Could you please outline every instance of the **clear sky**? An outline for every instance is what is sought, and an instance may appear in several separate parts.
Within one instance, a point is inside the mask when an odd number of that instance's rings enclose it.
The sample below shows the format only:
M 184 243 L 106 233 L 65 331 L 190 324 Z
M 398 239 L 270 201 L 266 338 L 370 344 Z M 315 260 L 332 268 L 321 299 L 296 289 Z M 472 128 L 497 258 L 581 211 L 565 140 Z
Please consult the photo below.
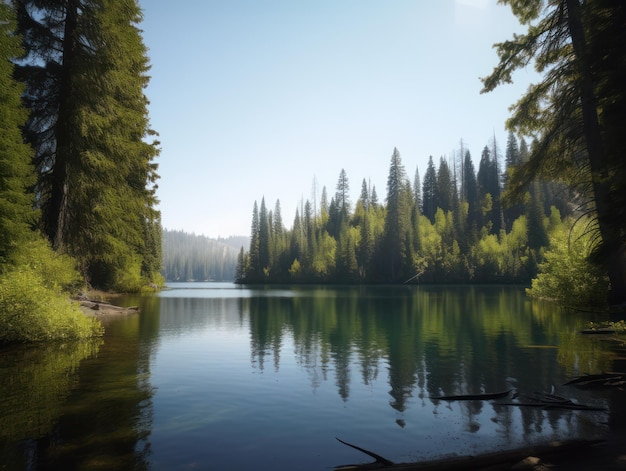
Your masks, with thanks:
M 417 168 L 423 178 L 429 156 L 449 158 L 460 149 L 460 139 L 471 153 L 476 167 L 482 150 L 495 136 L 503 151 L 507 135 L 504 128 L 509 106 L 519 99 L 533 77 L 533 71 L 520 71 L 514 82 L 482 96 L 480 78 L 489 74 L 498 61 L 493 44 L 524 30 L 506 7 L 493 0 L 218 0 L 140 0 L 145 15 L 141 26 L 152 66 L 147 92 L 152 127 L 160 134 L 161 145 L 159 194 L 163 227 L 210 236 L 249 235 L 253 205 L 264 197 L 269 210 L 279 198 L 285 225 L 290 228 L 300 201 L 313 198 L 313 181 L 317 180 L 317 200 L 324 185 L 332 197 L 341 169 L 346 169 L 353 203 L 357 200 L 364 177 L 375 185 L 380 202 L 385 200 L 388 170 L 393 149 L 397 147 L 411 182 Z

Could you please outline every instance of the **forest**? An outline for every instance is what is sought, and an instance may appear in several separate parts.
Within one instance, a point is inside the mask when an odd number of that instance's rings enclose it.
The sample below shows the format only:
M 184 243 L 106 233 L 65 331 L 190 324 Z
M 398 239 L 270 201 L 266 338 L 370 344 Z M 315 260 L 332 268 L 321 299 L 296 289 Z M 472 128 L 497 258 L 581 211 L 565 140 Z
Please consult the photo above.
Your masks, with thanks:
M 163 244 L 163 259 L 161 273 L 166 281 L 233 281 L 235 277 L 235 272 L 239 248 L 248 245 L 248 237 L 240 236 L 214 239 L 201 235 L 190 234 L 183 231 L 177 231 L 164 229 L 162 234 Z
M 508 136 L 502 165 L 500 148 L 495 140 L 483 149 L 477 172 L 470 152 L 461 144 L 457 158 L 449 161 L 442 157 L 436 166 L 431 156 L 422 181 L 418 167 L 410 181 L 397 148 L 392 153 L 384 203 L 379 200 L 376 188 L 363 179 L 359 198 L 354 204 L 349 200 L 350 186 L 345 170 L 341 170 L 334 192 L 329 198 L 326 186 L 322 190 L 319 204 L 308 200 L 299 204 L 291 229 L 284 228 L 279 201 L 269 211 L 264 199 L 253 207 L 250 250 L 239 254 L 237 278 L 240 282 L 266 282 L 463 283 L 528 283 L 535 276 L 549 244 L 549 235 L 557 232 L 576 211 L 575 196 L 568 186 L 554 181 L 536 182 L 530 186 L 521 203 L 507 207 L 502 206 L 502 194 L 507 188 L 507 169 L 527 161 L 529 152 L 525 139 L 519 142 L 511 131 Z
M 504 0 L 527 31 L 494 45 L 499 61 L 489 75 L 481 78 L 484 94 L 512 81 L 515 71 L 531 66 L 542 75 L 512 107 L 506 126 L 513 135 L 508 138 L 503 166 L 499 166 L 499 149 L 495 142 L 483 150 L 476 173 L 470 155 L 462 150 L 459 158 L 441 159 L 436 169 L 432 158 L 420 183 L 417 170 L 414 182 L 409 181 L 398 151 L 393 149 L 384 203 L 379 201 L 375 190 L 364 179 L 361 193 L 354 205 L 348 200 L 348 175 L 341 171 L 334 196 L 323 190 L 318 209 L 316 200 L 301 203 L 290 230 L 284 228 L 278 200 L 272 212 L 263 200 L 253 206 L 250 249 L 239 253 L 236 279 L 242 283 L 298 281 L 371 282 L 532 282 L 530 294 L 576 303 L 626 305 L 626 174 L 623 133 L 626 123 L 626 4 L 609 0 L 586 2 L 567 0 L 553 2 Z
M 512 107 L 506 126 L 510 133 L 504 148 L 494 140 L 482 150 L 477 166 L 467 148 L 447 158 L 431 159 L 423 174 L 408 175 L 398 150 L 393 148 L 384 200 L 364 178 L 357 202 L 350 201 L 349 178 L 342 169 L 333 194 L 324 189 L 319 200 L 301 202 L 290 229 L 283 223 L 279 200 L 270 209 L 263 198 L 253 205 L 249 248 L 239 249 L 234 276 L 239 283 L 293 282 L 378 283 L 531 283 L 529 294 L 580 304 L 626 305 L 626 173 L 623 132 L 626 125 L 626 3 L 611 0 L 505 1 L 527 31 L 494 45 L 499 61 L 482 82 L 484 94 L 512 81 L 516 70 L 532 67 L 542 76 Z M 162 227 L 157 195 L 159 142 L 148 116 L 149 59 L 140 28 L 142 12 L 137 0 L 0 0 L 0 297 L 0 343 L 98 335 L 100 327 L 86 319 L 69 299 L 88 287 L 127 292 L 162 286 Z M 213 279 L 220 271 L 178 262 L 167 268 L 166 275 L 178 279 Z
M 100 331 L 98 326 L 88 321 L 69 297 L 88 287 L 106 290 L 139 291 L 146 285 L 161 285 L 161 224 L 156 193 L 158 176 L 156 162 L 160 149 L 156 132 L 150 127 L 147 98 L 143 92 L 148 83 L 149 61 L 139 26 L 142 20 L 141 8 L 135 0 L 14 0 L 0 2 L 0 185 L 0 343 L 16 341 L 89 336 Z

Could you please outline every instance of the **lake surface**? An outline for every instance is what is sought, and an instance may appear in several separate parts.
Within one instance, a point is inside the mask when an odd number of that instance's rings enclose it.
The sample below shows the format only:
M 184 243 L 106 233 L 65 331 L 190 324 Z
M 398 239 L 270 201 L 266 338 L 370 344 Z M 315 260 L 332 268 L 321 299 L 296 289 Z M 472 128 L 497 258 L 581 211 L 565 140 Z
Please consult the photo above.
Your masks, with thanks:
M 251 288 L 225 283 L 173 283 L 159 295 L 121 298 L 122 305 L 140 305 L 141 314 L 107 321 L 105 339 L 96 342 L 10 349 L 0 352 L 0 469 L 84 469 L 321 470 L 344 464 L 369 462 L 370 458 L 336 441 L 335 436 L 399 462 L 509 449 L 559 438 L 593 438 L 603 434 L 615 419 L 610 412 L 564 411 L 502 405 L 495 401 L 440 401 L 435 396 L 514 390 L 522 394 L 553 391 L 576 401 L 612 410 L 609 395 L 562 385 L 576 375 L 613 370 L 613 361 L 603 342 L 578 334 L 592 318 L 590 314 L 565 313 L 553 305 L 529 301 L 520 287 L 438 287 L 422 286 L 336 287 L 314 286 Z

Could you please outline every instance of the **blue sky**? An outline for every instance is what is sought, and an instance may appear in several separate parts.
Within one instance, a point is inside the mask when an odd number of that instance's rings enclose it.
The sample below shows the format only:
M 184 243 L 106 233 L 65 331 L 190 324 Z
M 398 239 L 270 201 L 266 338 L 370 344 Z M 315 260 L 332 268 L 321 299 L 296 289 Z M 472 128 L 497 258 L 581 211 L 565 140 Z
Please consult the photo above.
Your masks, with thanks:
M 534 76 L 532 71 L 520 71 L 514 83 L 482 96 L 480 77 L 490 74 L 498 59 L 492 45 L 523 31 L 508 7 L 497 5 L 495 0 L 200 0 L 140 0 L 145 16 L 141 26 L 152 66 L 148 95 L 151 124 L 161 138 L 159 197 L 163 226 L 168 228 L 212 236 L 249 235 L 253 203 L 264 197 L 269 210 L 279 198 L 286 227 L 291 227 L 296 208 L 302 200 L 313 199 L 313 180 L 318 181 L 317 199 L 324 185 L 332 197 L 342 167 L 348 175 L 353 203 L 358 197 L 364 177 L 375 186 L 380 200 L 384 202 L 389 165 L 394 146 L 398 150 L 411 181 L 417 166 L 423 178 L 429 156 L 450 158 L 460 147 L 461 138 L 477 165 L 483 147 L 495 136 L 503 150 L 507 135 L 504 128 L 509 106 L 518 100 Z

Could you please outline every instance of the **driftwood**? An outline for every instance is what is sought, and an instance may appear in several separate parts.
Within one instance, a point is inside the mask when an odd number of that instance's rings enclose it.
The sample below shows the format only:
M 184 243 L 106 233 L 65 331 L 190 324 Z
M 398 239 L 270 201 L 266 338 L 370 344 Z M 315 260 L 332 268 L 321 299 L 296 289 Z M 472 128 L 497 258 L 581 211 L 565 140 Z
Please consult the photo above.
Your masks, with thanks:
M 374 458 L 375 460 L 374 462 L 364 465 L 347 465 L 334 468 L 337 470 L 342 470 L 353 469 L 351 466 L 357 466 L 359 467 L 354 469 L 374 469 L 382 467 L 386 467 L 395 465 L 396 464 L 377 454 L 365 449 L 355 445 L 351 444 L 340 439 L 336 437 L 336 440 L 343 444 L 353 448 L 366 454 Z
M 474 400 L 488 400 L 499 399 L 507 397 L 513 390 L 508 390 L 506 391 L 491 393 L 472 394 L 464 395 L 436 396 L 430 397 L 430 399 L 437 400 L 451 401 Z
M 98 316 L 98 317 L 110 315 L 125 315 L 137 313 L 140 309 L 136 306 L 128 307 L 123 307 L 111 304 L 106 302 L 86 300 L 80 300 L 79 305 L 84 313 L 89 316 Z
M 498 403 L 500 405 L 526 407 L 534 407 L 547 409 L 579 410 L 584 411 L 606 411 L 606 408 L 595 406 L 591 406 L 583 404 L 575 403 L 571 400 L 562 396 L 546 393 L 538 393 L 536 392 L 531 395 L 524 397 L 524 401 L 520 402 Z
M 615 334 L 616 332 L 617 331 L 611 328 L 598 328 L 596 329 L 585 329 L 580 332 L 582 334 L 588 335 L 611 334 Z
M 586 453 L 594 446 L 605 442 L 602 440 L 574 440 L 562 442 L 552 442 L 547 444 L 475 456 L 450 457 L 434 460 L 409 463 L 394 463 L 372 452 L 337 439 L 342 443 L 376 458 L 375 462 L 364 464 L 354 464 L 335 467 L 335 471 L 382 469 L 397 471 L 436 471 L 487 470 L 492 471 L 496 470 L 513 469 L 522 462 L 527 461 L 529 457 L 540 457 L 532 460 L 536 465 L 543 460 L 559 457 L 568 457 L 577 452 Z
M 573 379 L 565 383 L 565 385 L 573 385 L 580 388 L 605 387 L 623 387 L 626 383 L 626 373 L 616 372 L 606 372 L 608 373 L 596 374 L 587 374 Z

